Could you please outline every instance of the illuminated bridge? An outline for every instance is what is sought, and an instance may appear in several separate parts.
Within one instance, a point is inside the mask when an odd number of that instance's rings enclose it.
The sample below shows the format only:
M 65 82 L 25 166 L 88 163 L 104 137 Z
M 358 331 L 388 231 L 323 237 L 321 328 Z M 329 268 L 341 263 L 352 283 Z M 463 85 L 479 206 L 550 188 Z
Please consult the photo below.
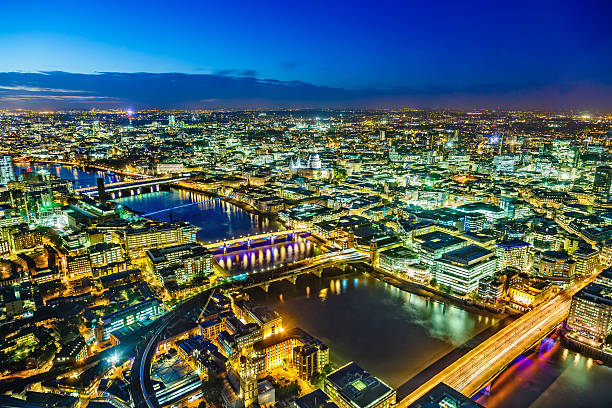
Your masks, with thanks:
M 579 290 L 595 279 L 595 275 L 580 282 L 575 283 L 552 299 L 544 303 L 527 313 L 486 340 L 422 385 L 398 403 L 397 408 L 405 408 L 417 401 L 435 386 L 442 382 L 465 395 L 471 397 L 485 387 L 489 387 L 493 379 L 512 363 L 518 356 L 535 345 L 563 322 L 568 315 L 572 296 Z
M 266 293 L 271 283 L 285 280 L 295 284 L 298 276 L 304 274 L 311 273 L 321 277 L 323 269 L 334 266 L 343 265 L 350 263 L 361 262 L 367 259 L 369 256 L 352 248 L 330 253 L 328 253 L 305 259 L 280 267 L 272 268 L 268 271 L 262 271 L 246 273 L 242 275 L 234 276 L 229 279 L 243 279 L 242 289 L 247 289 L 255 287 L 261 287 Z
M 146 192 L 152 192 L 159 191 L 161 185 L 170 184 L 186 179 L 186 177 L 163 177 L 159 178 L 150 178 L 113 183 L 105 185 L 105 190 L 112 200 L 123 196 L 121 195 L 137 195 Z M 89 196 L 98 196 L 98 191 L 97 186 L 91 186 L 78 189 L 74 192 Z
M 227 240 L 223 240 L 205 244 L 203 245 L 213 252 L 223 250 L 223 252 L 227 252 L 230 247 L 237 244 L 244 245 L 248 248 L 250 248 L 252 243 L 258 240 L 268 240 L 270 244 L 274 244 L 275 240 L 279 237 L 287 236 L 289 239 L 294 240 L 300 233 L 310 233 L 310 229 L 302 228 L 301 229 L 297 229 L 267 232 L 258 234 L 238 237 Z

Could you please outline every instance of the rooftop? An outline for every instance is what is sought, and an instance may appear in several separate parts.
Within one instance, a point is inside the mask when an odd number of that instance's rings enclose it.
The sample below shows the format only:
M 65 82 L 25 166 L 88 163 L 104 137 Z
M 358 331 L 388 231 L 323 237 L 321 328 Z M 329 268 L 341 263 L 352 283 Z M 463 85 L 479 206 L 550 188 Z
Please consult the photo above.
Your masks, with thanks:
M 476 245 L 468 245 L 468 246 L 454 250 L 443 255 L 441 259 L 447 261 L 467 266 L 474 264 L 490 257 L 494 254 L 492 251 Z
M 372 406 L 382 399 L 387 397 L 396 392 L 377 378 L 372 376 L 356 364 L 352 362 L 327 375 L 326 379 L 331 385 L 337 389 L 339 394 L 344 398 L 348 400 L 356 407 L 365 408 Z

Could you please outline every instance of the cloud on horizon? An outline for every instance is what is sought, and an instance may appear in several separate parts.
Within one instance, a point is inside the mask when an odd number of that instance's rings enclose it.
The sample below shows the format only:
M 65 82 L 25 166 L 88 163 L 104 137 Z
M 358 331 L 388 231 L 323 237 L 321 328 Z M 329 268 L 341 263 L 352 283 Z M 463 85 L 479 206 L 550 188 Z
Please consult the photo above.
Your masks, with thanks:
M 0 108 L 51 109 L 86 109 L 94 107 L 121 108 L 131 107 L 136 109 L 151 108 L 297 108 L 346 107 L 369 108 L 400 107 L 471 109 L 478 108 L 504 108 L 562 110 L 568 109 L 612 111 L 612 85 L 586 82 L 570 84 L 544 83 L 531 84 L 513 83 L 484 84 L 467 87 L 431 87 L 425 88 L 395 87 L 363 87 L 355 89 L 321 86 L 298 81 L 284 81 L 256 78 L 256 72 L 249 70 L 229 70 L 213 74 L 153 73 L 132 73 L 104 72 L 93 74 L 82 74 L 59 71 L 33 72 L 0 72 Z

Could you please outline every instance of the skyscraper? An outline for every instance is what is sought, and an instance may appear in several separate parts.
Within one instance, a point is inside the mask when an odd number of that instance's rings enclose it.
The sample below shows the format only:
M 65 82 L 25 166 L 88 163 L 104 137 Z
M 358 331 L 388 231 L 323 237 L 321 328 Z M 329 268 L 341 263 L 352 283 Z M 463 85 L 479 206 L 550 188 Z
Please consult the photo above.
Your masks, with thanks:
M 5 186 L 11 181 L 15 181 L 16 179 L 14 170 L 11 156 L 6 155 L 4 156 L 0 156 L 0 185 Z
M 98 177 L 96 181 L 97 181 L 98 198 L 101 203 L 106 203 L 107 198 L 105 189 L 104 178 L 100 177 Z
M 599 166 L 596 168 L 595 175 L 593 185 L 593 193 L 597 196 L 601 198 L 608 198 L 610 195 L 610 191 L 612 184 L 612 168 L 608 166 Z

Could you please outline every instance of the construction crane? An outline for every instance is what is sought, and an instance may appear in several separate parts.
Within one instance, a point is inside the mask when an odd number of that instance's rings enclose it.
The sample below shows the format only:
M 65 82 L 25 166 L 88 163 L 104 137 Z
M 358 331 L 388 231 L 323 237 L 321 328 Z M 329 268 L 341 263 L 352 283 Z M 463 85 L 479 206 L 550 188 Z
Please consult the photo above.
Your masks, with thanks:
M 203 307 L 201 312 L 197 320 L 197 322 L 201 321 L 202 318 L 210 301 L 212 298 L 216 290 L 216 288 L 214 288 L 211 293 L 204 306 Z

